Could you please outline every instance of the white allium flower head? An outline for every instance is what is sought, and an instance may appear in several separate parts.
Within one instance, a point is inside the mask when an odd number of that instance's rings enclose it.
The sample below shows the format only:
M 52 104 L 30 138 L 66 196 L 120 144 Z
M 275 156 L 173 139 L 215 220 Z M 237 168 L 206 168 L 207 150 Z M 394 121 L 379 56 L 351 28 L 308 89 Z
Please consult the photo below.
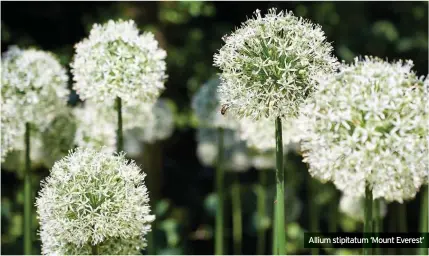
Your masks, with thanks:
M 248 170 L 251 166 L 252 163 L 249 155 L 249 151 L 244 141 L 241 140 L 235 130 L 228 129 L 224 129 L 223 136 L 224 166 L 226 170 L 239 172 Z M 215 165 L 218 157 L 218 146 L 219 134 L 218 129 L 210 128 L 201 128 L 197 130 L 197 156 L 203 165 L 207 166 L 211 166 Z
M 241 139 L 247 142 L 247 146 L 258 151 L 263 152 L 275 150 L 276 145 L 275 136 L 275 118 L 270 118 L 263 117 L 258 120 L 254 120 L 246 118 L 239 120 L 239 129 L 238 129 Z M 301 133 L 298 128 L 295 124 L 295 119 L 290 120 L 285 120 L 282 124 L 282 139 L 286 154 L 289 149 L 290 144 L 299 142 L 301 137 Z
M 43 254 L 56 254 L 79 253 L 90 254 L 90 245 L 96 245 L 100 246 L 100 252 L 111 254 L 108 250 L 114 247 L 130 250 L 134 247 L 133 254 L 139 254 L 139 248 L 145 248 L 145 236 L 150 230 L 150 223 L 155 219 L 154 215 L 150 215 L 150 210 L 148 192 L 144 183 L 145 173 L 132 161 L 126 160 L 123 154 L 113 155 L 104 151 L 99 151 L 91 149 L 77 148 L 54 165 L 49 176 L 41 183 L 42 188 L 36 201 L 37 212 L 40 223 L 40 231 Z
M 13 45 L 2 57 L 2 84 L 1 88 L 2 102 L 2 117 L 4 112 L 6 117 L 6 127 L 9 122 L 8 118 L 13 118 L 6 112 L 14 112 L 13 117 L 18 119 L 23 125 L 27 122 L 34 124 L 39 129 L 43 130 L 55 116 L 57 109 L 66 105 L 69 93 L 67 86 L 68 77 L 65 70 L 54 55 L 48 52 L 32 49 L 23 50 Z M 25 128 L 21 128 L 22 133 Z M 5 136 L 8 140 L 8 135 Z
M 77 127 L 75 137 L 75 144 L 80 147 L 91 148 L 95 149 L 103 146 L 103 150 L 106 150 L 112 154 L 116 149 L 116 130 L 117 128 L 116 123 L 113 119 L 116 117 L 113 108 L 107 108 L 91 102 L 85 102 L 84 107 L 76 107 L 74 110 L 74 116 L 76 120 Z
M 275 151 L 270 151 L 270 152 L 258 154 L 252 157 L 252 163 L 255 168 L 259 170 L 264 171 L 271 169 L 275 169 L 276 167 L 276 158 Z
M 270 117 L 290 117 L 297 116 L 300 104 L 317 88 L 316 75 L 334 72 L 338 64 L 336 59 L 332 54 L 333 49 L 330 43 L 326 42 L 326 37 L 320 26 L 316 25 L 305 19 L 294 16 L 292 12 L 278 12 L 273 8 L 263 17 L 258 9 L 255 13 L 255 17 L 244 22 L 241 27 L 236 30 L 230 35 L 224 37 L 225 44 L 214 57 L 214 65 L 220 68 L 222 72 L 220 76 L 222 81 L 219 90 L 221 104 L 225 104 L 229 107 L 228 112 L 239 117 L 248 117 L 258 119 L 263 116 Z
M 126 102 L 149 102 L 154 103 L 164 88 L 166 65 L 165 60 L 166 56 L 166 52 L 160 48 L 152 33 L 148 32 L 141 34 L 133 20 L 125 21 L 113 21 L 111 20 L 104 25 L 94 24 L 89 36 L 75 46 L 76 52 L 73 62 L 71 65 L 73 76 L 75 83 L 74 88 L 82 99 L 89 99 L 96 102 L 113 101 L 117 96 Z
M 218 76 L 216 76 L 208 81 L 202 86 L 199 89 L 194 95 L 192 99 L 192 107 L 196 115 L 200 127 L 213 128 L 226 128 L 233 129 L 237 128 L 238 124 L 236 120 L 232 116 L 228 114 L 228 110 L 225 106 L 225 111 L 222 115 L 222 106 L 220 103 L 220 97 L 218 91 L 217 91 L 220 85 L 220 80 Z
M 341 212 L 342 212 L 351 218 L 362 222 L 364 221 L 364 201 L 365 201 L 364 197 L 356 197 L 343 194 L 340 200 L 339 207 Z M 381 200 L 380 205 L 379 214 L 383 219 L 387 213 L 387 206 L 385 202 Z M 376 212 L 374 206 L 373 209 L 373 216 L 375 216 Z
M 151 112 L 150 119 L 144 126 L 143 133 L 143 141 L 147 142 L 152 143 L 156 141 L 163 140 L 171 136 L 174 130 L 174 115 L 172 110 L 164 99 L 159 99 L 153 107 Z
M 422 78 L 418 78 L 411 69 L 413 65 L 411 61 L 389 63 L 377 58 L 366 57 L 362 60 L 356 59 L 353 64 L 342 66 L 339 73 L 333 76 L 328 76 L 320 78 L 320 87 L 310 102 L 302 108 L 304 137 L 301 145 L 305 162 L 309 163 L 309 173 L 324 182 L 330 180 L 346 194 L 359 197 L 364 196 L 366 184 L 372 189 L 374 199 L 383 198 L 388 201 L 401 201 L 413 198 L 427 175 L 429 158 L 427 140 L 428 128 L 427 124 L 428 116 L 425 107 L 428 101 L 425 97 Z
M 18 117 L 17 109 L 14 103 L 14 100 L 6 99 L 2 97 L 1 112 L 1 162 L 3 163 L 5 160 L 7 155 L 10 151 L 14 149 L 14 144 L 19 140 L 19 136 L 25 132 L 25 126 L 22 122 Z

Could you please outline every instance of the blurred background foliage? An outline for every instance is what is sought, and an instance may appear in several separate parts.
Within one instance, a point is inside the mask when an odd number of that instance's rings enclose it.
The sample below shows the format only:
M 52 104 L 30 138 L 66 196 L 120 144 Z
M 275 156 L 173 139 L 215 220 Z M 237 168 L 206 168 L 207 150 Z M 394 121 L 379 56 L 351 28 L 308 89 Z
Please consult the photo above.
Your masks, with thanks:
M 238 26 L 257 9 L 264 11 L 271 7 L 290 10 L 321 25 L 326 33 L 327 39 L 333 43 L 337 57 L 347 62 L 352 61 L 355 56 L 374 55 L 391 60 L 400 58 L 413 60 L 418 75 L 428 74 L 428 2 L 240 2 L 199 2 L 195 1 L 175 2 L 166 1 L 154 2 L 124 2 L 2 2 L 1 19 L 1 49 L 3 53 L 11 44 L 23 47 L 35 47 L 56 53 L 64 66 L 68 67 L 74 52 L 73 45 L 87 36 L 93 23 L 102 23 L 112 19 L 134 19 L 141 30 L 153 32 L 163 48 L 167 50 L 167 70 L 169 77 L 162 97 L 171 99 L 175 114 L 176 130 L 172 136 L 154 147 L 162 151 L 162 158 L 157 160 L 163 172 L 159 176 L 159 196 L 152 205 L 158 218 L 154 233 L 157 254 L 213 254 L 213 227 L 217 198 L 213 193 L 214 169 L 201 166 L 196 157 L 195 118 L 191 111 L 190 100 L 194 92 L 217 71 L 212 65 L 213 55 L 222 44 L 221 38 Z M 340 197 L 331 185 L 313 184 L 317 197 L 309 197 L 306 182 L 310 179 L 298 153 L 290 153 L 287 157 L 287 214 L 289 224 L 287 232 L 288 240 L 288 253 L 308 254 L 310 250 L 302 248 L 302 231 L 310 229 L 308 202 L 315 199 L 319 220 L 320 230 L 328 230 L 327 207 L 327 203 Z M 1 240 L 2 254 L 22 254 L 22 218 L 23 188 L 19 169 L 2 166 L 1 181 Z M 241 193 L 243 205 L 243 254 L 254 254 L 256 250 L 256 226 L 263 225 L 270 229 L 270 219 L 257 221 L 256 210 L 257 180 L 258 170 L 253 169 L 238 175 L 243 187 Z M 418 231 L 418 197 L 407 204 L 408 231 Z M 389 204 L 388 216 L 384 220 L 385 231 L 399 231 L 395 208 L 398 204 Z M 360 223 L 341 215 L 339 219 L 339 228 L 344 231 L 356 231 L 362 228 Z M 39 188 L 39 180 L 47 176 L 49 167 L 34 166 L 34 188 Z M 266 198 L 268 214 L 272 214 L 274 198 L 274 187 L 268 186 Z M 232 253 L 231 230 L 231 219 L 229 219 L 226 234 L 228 240 L 226 253 Z M 359 251 L 326 249 L 323 253 L 353 254 Z M 69 103 L 74 106 L 79 100 L 74 92 Z M 40 252 L 39 241 L 33 245 Z M 227 187 L 232 179 L 227 175 Z M 265 252 L 270 253 L 270 241 Z M 228 202 L 226 211 L 230 214 L 230 206 Z M 270 177 L 274 180 L 274 171 Z M 34 229 L 38 228 L 35 220 Z M 269 232 L 268 241 L 272 240 Z

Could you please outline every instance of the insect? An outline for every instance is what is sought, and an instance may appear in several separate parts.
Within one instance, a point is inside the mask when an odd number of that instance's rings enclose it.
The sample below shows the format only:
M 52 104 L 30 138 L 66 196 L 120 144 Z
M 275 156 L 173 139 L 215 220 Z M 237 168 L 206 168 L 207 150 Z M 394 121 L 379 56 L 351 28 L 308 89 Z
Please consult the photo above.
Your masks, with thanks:
M 229 104 L 223 104 L 221 108 L 221 114 L 224 115 L 225 115 L 226 112 L 229 107 L 230 107 Z

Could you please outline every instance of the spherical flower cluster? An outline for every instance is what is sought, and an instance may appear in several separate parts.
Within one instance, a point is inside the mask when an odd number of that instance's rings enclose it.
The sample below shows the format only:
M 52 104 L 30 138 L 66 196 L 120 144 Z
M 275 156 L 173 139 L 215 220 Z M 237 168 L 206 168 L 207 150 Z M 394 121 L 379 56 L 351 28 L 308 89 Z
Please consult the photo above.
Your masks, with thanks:
M 252 164 L 248 149 L 244 141 L 241 141 L 236 131 L 228 129 L 223 130 L 223 150 L 224 154 L 223 159 L 224 166 L 226 170 L 239 172 L 248 170 Z M 197 156 L 203 165 L 208 166 L 215 166 L 218 156 L 218 150 L 219 134 L 218 129 L 201 128 L 197 130 L 197 139 L 198 143 L 197 148 Z
M 343 194 L 340 200 L 340 202 L 339 207 L 341 212 L 342 212 L 351 218 L 362 222 L 364 221 L 364 198 L 362 197 L 356 197 Z M 382 218 L 386 215 L 387 211 L 387 206 L 385 202 L 381 201 L 380 202 L 380 208 L 378 214 L 373 206 L 373 216 L 379 216 Z
M 195 113 L 199 123 L 199 127 L 214 128 L 226 128 L 233 129 L 237 128 L 238 124 L 236 120 L 232 116 L 228 114 L 228 107 L 220 105 L 220 98 L 218 93 L 218 89 L 220 85 L 220 79 L 216 76 L 207 82 L 197 91 L 193 97 L 192 102 L 192 107 Z
M 275 119 L 262 117 L 262 118 L 258 120 L 254 120 L 246 118 L 239 120 L 239 132 L 241 139 L 247 142 L 247 146 L 260 152 L 272 151 L 275 150 L 276 145 L 275 136 Z M 295 120 L 287 120 L 282 123 L 282 139 L 286 154 L 291 144 L 300 142 L 301 134 L 297 126 L 295 126 Z
M 75 144 L 80 147 L 91 148 L 95 149 L 103 146 L 103 150 L 113 153 L 116 148 L 116 122 L 112 119 L 115 119 L 114 110 L 113 108 L 103 107 L 100 105 L 89 102 L 86 102 L 84 107 L 76 107 L 74 110 L 74 116 L 76 120 L 77 127 L 75 137 Z
M 301 147 L 304 153 L 304 161 L 309 163 L 311 175 L 324 182 L 330 180 L 346 194 L 359 197 L 363 196 L 367 185 L 372 190 L 374 199 L 383 198 L 389 201 L 401 201 L 413 198 L 427 175 L 429 158 L 427 141 L 428 127 L 428 116 L 425 109 L 426 101 L 422 80 L 411 71 L 412 61 L 389 63 L 376 58 L 367 57 L 361 60 L 356 59 L 354 64 L 343 66 L 337 75 L 320 78 L 320 88 L 311 101 L 303 109 L 304 137 Z
M 166 52 L 160 48 L 152 33 L 148 32 L 140 34 L 134 21 L 121 21 L 115 22 L 111 20 L 104 25 L 94 24 L 90 33 L 89 38 L 85 39 L 76 45 L 76 53 L 72 64 L 71 65 L 75 83 L 74 88 L 82 99 L 90 99 L 97 102 L 113 101 L 117 96 L 126 102 L 139 102 L 154 103 L 164 88 L 166 65 L 165 60 L 166 56 Z
M 151 229 L 150 223 L 154 220 L 154 216 L 150 214 L 148 191 L 144 183 L 145 173 L 132 161 L 126 160 L 123 154 L 115 155 L 101 151 L 78 148 L 64 158 L 55 163 L 48 178 L 42 182 L 42 188 L 36 201 L 37 212 L 40 223 L 40 232 L 43 254 L 59 254 L 76 253 L 91 254 L 90 246 L 98 246 L 100 251 L 111 255 L 110 249 L 115 248 L 115 253 L 122 254 L 139 254 L 139 249 L 145 247 L 145 236 Z
M 54 118 L 58 108 L 62 108 L 66 105 L 69 93 L 67 86 L 68 77 L 65 70 L 51 53 L 32 49 L 22 50 L 14 46 L 9 49 L 2 57 L 2 86 L 1 88 L 2 102 L 6 102 L 8 112 L 12 106 L 15 108 L 14 118 L 18 119 L 24 127 L 26 122 L 32 123 L 37 127 L 42 130 L 47 127 L 51 120 Z
M 300 104 L 311 95 L 317 86 L 316 75 L 334 72 L 337 66 L 337 60 L 332 54 L 333 48 L 326 40 L 324 33 L 319 25 L 314 25 L 309 21 L 295 16 L 290 12 L 281 12 L 277 14 L 275 9 L 270 9 L 263 18 L 259 10 L 255 11 L 255 17 L 244 22 L 241 27 L 230 35 L 224 38 L 225 44 L 214 57 L 214 65 L 221 69 L 221 84 L 219 88 L 221 103 L 228 106 L 228 112 L 239 117 L 248 117 L 258 119 L 263 116 L 278 117 L 288 117 L 297 116 Z
M 166 100 L 162 99 L 158 99 L 156 103 L 151 112 L 150 119 L 144 126 L 143 132 L 142 137 L 143 135 L 143 141 L 147 142 L 152 143 L 156 141 L 163 140 L 171 136 L 174 130 L 174 117 L 173 113 L 171 109 L 168 105 Z
M 2 98 L 1 111 L 1 149 L 0 147 L 1 153 L 1 160 L 2 164 L 5 161 L 6 157 L 11 150 L 13 150 L 13 146 L 19 136 L 24 133 L 24 129 L 25 127 L 20 119 L 16 118 L 18 113 L 17 114 L 17 109 L 14 104 L 13 100 Z

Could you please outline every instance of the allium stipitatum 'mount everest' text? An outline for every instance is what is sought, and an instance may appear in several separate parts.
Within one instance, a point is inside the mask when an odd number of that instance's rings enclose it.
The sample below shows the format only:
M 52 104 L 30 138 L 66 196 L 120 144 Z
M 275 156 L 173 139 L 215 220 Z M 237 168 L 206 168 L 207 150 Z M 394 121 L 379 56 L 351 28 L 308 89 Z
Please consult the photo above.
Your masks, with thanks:
M 160 48 L 152 33 L 148 32 L 140 34 L 133 20 L 115 22 L 111 20 L 103 25 L 95 24 L 90 32 L 89 38 L 85 39 L 76 45 L 76 53 L 72 64 L 71 64 L 73 76 L 75 83 L 74 88 L 82 99 L 90 99 L 96 102 L 113 101 L 117 96 L 126 102 L 154 103 L 164 88 L 166 65 L 165 60 L 166 56 L 166 52 Z
M 2 104 L 1 112 L 2 134 L 1 144 L 2 152 L 2 161 L 7 152 L 13 148 L 14 140 L 19 136 L 23 135 L 25 130 L 25 123 L 32 123 L 38 130 L 43 131 L 55 117 L 58 109 L 64 108 L 66 104 L 69 93 L 67 86 L 68 77 L 65 70 L 60 64 L 56 57 L 50 53 L 33 49 L 22 50 L 13 45 L 2 57 L 2 84 L 1 88 Z
M 220 76 L 222 81 L 219 90 L 221 104 L 228 105 L 228 111 L 239 117 L 248 117 L 252 119 L 258 119 L 263 116 L 275 117 L 292 117 L 297 116 L 300 104 L 316 89 L 316 75 L 335 71 L 338 62 L 332 54 L 333 48 L 326 40 L 324 33 L 319 25 L 314 25 L 309 21 L 295 16 L 290 12 L 282 12 L 276 13 L 276 9 L 270 9 L 263 18 L 259 10 L 255 11 L 255 17 L 244 22 L 241 27 L 228 36 L 224 37 L 225 44 L 214 57 L 214 65 L 220 68 L 221 72 Z
M 154 219 L 154 215 L 150 215 L 150 210 L 148 192 L 144 183 L 145 173 L 132 161 L 126 160 L 123 154 L 113 155 L 107 152 L 90 149 L 77 148 L 64 158 L 55 163 L 48 178 L 42 182 L 42 187 L 36 202 L 38 217 L 40 221 L 40 232 L 43 254 L 91 254 L 91 246 L 97 245 L 99 254 L 139 254 L 139 250 L 145 247 L 145 235 L 152 229 L 150 224 Z
M 366 184 L 372 189 L 374 199 L 383 198 L 387 200 L 401 202 L 414 197 L 427 176 L 429 158 L 427 145 L 428 121 L 425 107 L 426 101 L 422 77 L 418 78 L 411 69 L 413 65 L 411 61 L 389 63 L 377 58 L 366 57 L 361 60 L 356 59 L 352 65 L 343 65 L 338 74 L 320 79 L 320 87 L 311 102 L 304 107 L 302 112 L 305 120 L 302 126 L 306 131 L 301 145 L 305 162 L 309 163 L 309 173 L 324 182 L 330 180 L 347 195 L 363 198 Z

